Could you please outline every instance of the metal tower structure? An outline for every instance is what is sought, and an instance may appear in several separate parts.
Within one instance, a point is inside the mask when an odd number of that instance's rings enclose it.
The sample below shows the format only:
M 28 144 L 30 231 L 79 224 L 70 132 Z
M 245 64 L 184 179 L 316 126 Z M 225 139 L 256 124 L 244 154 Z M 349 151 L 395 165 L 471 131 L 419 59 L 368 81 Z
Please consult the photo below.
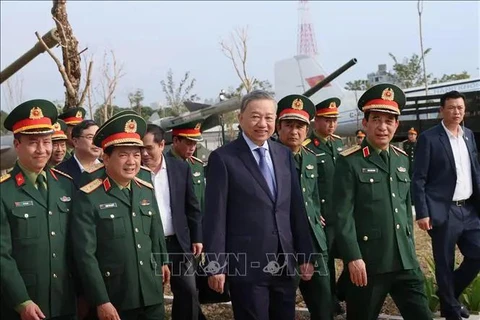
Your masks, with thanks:
M 309 9 L 307 0 L 299 0 L 299 23 L 298 27 L 297 50 L 297 54 L 300 55 L 314 56 L 318 53 L 316 40 L 313 23 L 311 21 Z

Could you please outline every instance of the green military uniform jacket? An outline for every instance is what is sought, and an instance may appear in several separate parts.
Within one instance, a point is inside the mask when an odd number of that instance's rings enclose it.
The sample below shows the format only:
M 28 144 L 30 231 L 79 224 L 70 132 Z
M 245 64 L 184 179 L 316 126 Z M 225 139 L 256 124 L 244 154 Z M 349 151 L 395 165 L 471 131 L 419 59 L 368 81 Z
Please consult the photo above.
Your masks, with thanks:
M 89 168 L 85 168 L 80 177 L 80 181 L 79 186 L 83 186 L 92 181 L 96 179 L 101 178 L 105 175 L 105 167 L 103 163 L 99 163 L 94 165 Z M 152 183 L 152 173 L 149 168 L 145 166 L 141 166 L 137 177 L 147 182 Z
M 67 147 L 65 155 L 63 161 L 67 160 L 73 156 L 74 148 L 72 148 L 67 145 Z
M 17 163 L 11 172 L 1 178 L 0 189 L 1 198 L 0 211 L 1 220 L 0 241 L 1 254 L 0 258 L 1 280 L 1 291 L 0 295 L 2 314 L 7 314 L 20 304 L 30 299 L 37 304 L 47 318 L 69 315 L 75 314 L 75 290 L 71 252 L 68 239 L 69 221 L 73 204 L 75 188 L 70 177 L 64 173 L 52 168 L 45 167 L 47 181 L 48 201 L 43 198 L 40 192 L 22 170 Z
M 193 156 L 185 160 L 189 164 L 192 175 L 193 183 L 194 187 L 194 191 L 200 206 L 202 213 L 204 210 L 205 199 L 204 201 L 205 194 L 205 180 L 204 165 L 203 161 Z M 177 159 L 184 160 L 179 156 L 171 149 L 166 154 L 167 156 L 176 157 Z
M 309 139 L 305 140 L 304 145 L 315 153 L 317 162 L 318 178 L 320 201 L 320 212 L 326 221 L 326 230 L 329 243 L 331 247 L 334 241 L 335 227 L 335 215 L 332 210 L 333 196 L 332 191 L 336 160 L 338 159 L 340 153 L 344 148 L 342 140 L 338 135 L 331 135 L 330 140 L 332 147 L 328 146 L 325 141 L 320 138 L 313 132 Z
M 411 178 L 413 174 L 414 162 L 414 155 L 416 147 L 416 142 L 410 142 L 409 140 L 405 140 L 403 143 L 403 148 L 406 153 L 407 153 L 409 161 L 409 172 L 410 178 Z
M 72 226 L 73 244 L 76 261 L 87 299 L 94 307 L 110 301 L 119 310 L 129 310 L 146 306 L 163 303 L 162 273 L 160 268 L 166 261 L 166 248 L 163 230 L 152 184 L 137 177 L 130 184 L 130 199 L 116 183 L 104 173 L 101 178 L 96 179 L 81 188 L 77 194 L 76 205 L 73 210 Z
M 327 242 L 325 233 L 321 223 L 320 206 L 320 200 L 317 181 L 318 175 L 316 157 L 315 153 L 302 145 L 300 160 L 300 164 L 297 158 L 295 158 L 296 167 L 299 174 L 299 178 L 308 218 L 312 234 L 312 238 L 315 244 L 316 251 L 319 253 L 327 252 Z
M 373 275 L 404 270 L 414 269 L 418 267 L 414 244 L 412 211 L 410 195 L 410 179 L 408 173 L 408 158 L 402 150 L 393 146 L 389 147 L 389 166 L 387 166 L 377 151 L 375 151 L 365 139 L 361 146 L 355 146 L 343 152 L 336 165 L 334 190 L 335 198 L 333 209 L 337 216 L 336 227 L 336 240 L 340 254 L 345 263 L 358 259 L 363 259 L 366 264 L 367 274 Z

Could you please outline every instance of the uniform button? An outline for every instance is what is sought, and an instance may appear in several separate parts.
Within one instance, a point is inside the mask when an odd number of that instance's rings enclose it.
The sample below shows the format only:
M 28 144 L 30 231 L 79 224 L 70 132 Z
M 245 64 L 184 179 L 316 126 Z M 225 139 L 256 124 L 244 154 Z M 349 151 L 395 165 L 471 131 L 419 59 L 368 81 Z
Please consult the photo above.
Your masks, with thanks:
M 116 217 L 112 214 L 110 216 L 110 218 L 114 219 L 112 218 Z
M 374 179 L 372 178 L 369 180 L 372 184 L 374 181 Z
M 365 235 L 363 238 L 363 241 L 368 241 L 368 236 Z
M 139 261 L 139 264 L 142 265 L 143 265 L 143 261 Z
M 325 201 L 325 199 L 321 199 L 321 203 L 324 203 Z
M 398 213 L 398 209 L 396 207 L 395 209 L 395 213 Z
M 52 278 L 57 278 L 57 276 L 54 272 L 52 276 L 54 277 Z
M 336 160 L 335 156 L 334 158 L 333 156 L 333 160 Z
M 132 216 L 135 217 L 136 217 L 136 213 L 134 212 L 132 212 Z
M 52 255 L 53 258 L 56 258 L 56 254 L 54 252 Z
M 390 177 L 390 181 L 393 181 L 393 179 L 394 178 Z
M 110 272 L 108 270 L 105 274 L 106 277 L 109 277 L 110 276 Z
M 392 193 L 392 196 L 395 197 L 395 193 Z
M 398 223 L 396 226 L 396 229 L 400 229 L 400 225 Z
M 305 188 L 301 189 L 304 191 L 302 192 L 306 192 L 306 189 Z
M 150 211 L 148 211 L 148 215 L 151 216 L 152 214 L 152 212 Z
M 200 183 L 201 181 L 202 180 L 197 180 L 197 183 Z
M 51 233 L 52 236 L 55 236 L 56 234 L 53 230 Z
M 303 175 L 303 174 L 301 174 L 300 176 L 302 179 Z
M 141 246 L 140 243 L 139 245 L 138 243 L 137 246 L 140 250 Z
M 321 159 L 321 163 L 324 163 L 326 161 L 322 160 Z
M 51 211 L 48 212 L 49 215 L 53 215 L 53 212 Z
M 30 216 L 28 214 L 24 214 L 24 217 L 27 218 Z
M 314 174 L 311 174 L 311 178 L 315 177 L 314 176 Z
M 139 230 L 138 228 L 137 228 L 135 228 L 135 232 L 137 232 L 138 234 Z
M 305 202 L 305 206 L 308 206 L 308 202 Z

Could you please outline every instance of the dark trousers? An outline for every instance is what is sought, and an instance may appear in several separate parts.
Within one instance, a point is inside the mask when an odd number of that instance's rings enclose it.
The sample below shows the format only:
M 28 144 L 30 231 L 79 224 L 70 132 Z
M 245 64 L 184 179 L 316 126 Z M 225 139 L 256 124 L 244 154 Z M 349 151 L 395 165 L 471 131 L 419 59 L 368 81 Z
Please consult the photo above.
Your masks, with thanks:
M 271 276 L 268 280 L 256 283 L 236 280 L 230 280 L 230 293 L 233 311 L 235 320 L 291 320 L 295 318 L 296 282 L 294 278 L 286 275 Z
M 164 304 L 155 304 L 157 305 L 148 306 L 141 308 L 118 312 L 121 320 L 165 320 L 165 313 Z
M 384 274 L 368 276 L 368 282 L 366 287 L 357 287 L 350 281 L 348 287 L 346 296 L 347 306 L 347 320 L 376 320 L 380 312 L 387 294 L 391 296 L 400 311 L 402 317 L 406 320 L 431 320 L 432 316 L 428 306 L 428 301 L 424 289 L 424 278 L 420 268 L 413 270 L 406 270 Z
M 441 308 L 445 315 L 460 316 L 460 304 L 457 299 L 463 291 L 473 280 L 480 271 L 480 219 L 473 205 L 467 202 L 464 206 L 457 206 L 452 203 L 447 221 L 442 225 L 433 227 L 429 232 L 432 239 L 433 254 L 436 266 L 436 277 Z M 455 247 L 457 244 L 464 257 L 463 261 L 459 267 L 454 271 L 455 263 Z
M 174 296 L 172 307 L 172 320 L 192 320 L 205 319 L 200 308 L 196 283 L 195 273 L 196 269 L 196 262 L 194 256 L 191 254 L 185 254 L 178 241 L 174 235 L 166 238 L 167 251 L 168 251 L 171 264 L 170 266 L 171 276 L 170 280 L 171 290 Z
M 306 281 L 300 280 L 299 287 L 310 314 L 310 320 L 331 320 L 333 316 L 332 299 L 330 285 L 330 277 L 327 266 L 328 262 L 328 254 L 318 255 L 318 256 L 315 262 L 315 273 L 310 281 Z

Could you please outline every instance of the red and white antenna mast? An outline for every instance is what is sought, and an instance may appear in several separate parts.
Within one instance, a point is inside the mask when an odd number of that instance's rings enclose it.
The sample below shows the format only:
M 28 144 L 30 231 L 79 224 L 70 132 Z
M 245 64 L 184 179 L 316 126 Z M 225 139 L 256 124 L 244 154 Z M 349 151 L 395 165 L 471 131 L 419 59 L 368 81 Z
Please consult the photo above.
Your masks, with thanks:
M 299 23 L 298 27 L 297 50 L 297 55 L 303 55 L 314 56 L 318 53 L 313 23 L 311 21 L 309 9 L 307 0 L 299 0 Z

